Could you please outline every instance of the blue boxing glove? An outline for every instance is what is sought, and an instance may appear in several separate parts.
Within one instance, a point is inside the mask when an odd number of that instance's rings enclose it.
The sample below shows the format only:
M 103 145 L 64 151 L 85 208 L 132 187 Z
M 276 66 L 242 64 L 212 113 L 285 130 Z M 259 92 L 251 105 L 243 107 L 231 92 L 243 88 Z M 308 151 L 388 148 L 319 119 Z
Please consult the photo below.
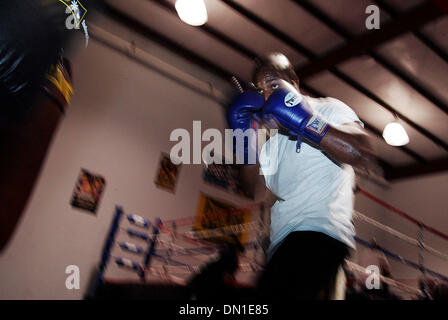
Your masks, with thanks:
M 263 108 L 257 115 L 267 124 L 274 122 L 288 130 L 290 134 L 298 137 L 297 146 L 297 151 L 299 151 L 302 139 L 304 138 L 315 145 L 319 146 L 321 141 L 326 133 L 330 129 L 330 125 L 323 119 L 313 114 L 312 110 L 306 102 L 301 94 L 294 89 L 278 88 L 270 95 Z
M 237 97 L 228 110 L 227 116 L 230 127 L 234 130 L 241 129 L 243 133 L 249 129 L 256 129 L 254 114 L 262 108 L 265 102 L 264 97 L 254 91 L 246 91 Z M 236 155 L 236 138 L 234 137 L 233 141 L 234 153 L 240 160 L 236 163 L 241 163 L 248 164 L 249 152 L 250 145 L 254 143 L 254 141 L 244 141 L 244 161 L 241 159 L 243 155 Z M 253 133 L 247 140 L 257 140 Z
M 263 106 L 265 102 L 264 97 L 254 91 L 246 91 L 238 96 L 232 104 L 229 109 L 227 115 L 229 124 L 232 129 L 241 129 L 244 131 L 252 127 L 253 115 L 260 110 Z

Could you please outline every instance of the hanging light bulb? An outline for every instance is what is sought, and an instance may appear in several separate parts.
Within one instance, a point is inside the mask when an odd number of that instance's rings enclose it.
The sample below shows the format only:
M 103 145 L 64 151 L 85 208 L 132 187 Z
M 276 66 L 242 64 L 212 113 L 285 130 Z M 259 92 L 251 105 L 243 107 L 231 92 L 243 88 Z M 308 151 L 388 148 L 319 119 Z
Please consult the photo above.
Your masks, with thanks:
M 400 123 L 396 121 L 391 121 L 393 122 L 388 123 L 384 129 L 383 133 L 383 137 L 388 144 L 394 146 L 401 146 L 405 145 L 409 143 L 409 137 L 404 128 Z
M 204 0 L 176 0 L 175 7 L 180 19 L 186 23 L 195 26 L 199 26 L 204 24 L 207 22 L 208 18 L 207 12 Z

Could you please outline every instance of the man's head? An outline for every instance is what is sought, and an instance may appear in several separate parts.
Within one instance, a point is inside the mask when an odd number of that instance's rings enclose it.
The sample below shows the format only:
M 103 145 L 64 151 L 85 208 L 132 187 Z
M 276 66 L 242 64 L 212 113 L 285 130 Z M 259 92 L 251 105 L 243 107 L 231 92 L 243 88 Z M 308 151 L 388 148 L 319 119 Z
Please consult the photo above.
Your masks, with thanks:
M 256 63 L 253 75 L 252 80 L 258 91 L 261 94 L 267 99 L 272 92 L 280 86 L 282 86 L 282 80 L 285 81 L 291 85 L 297 90 L 299 90 L 299 79 L 292 65 L 286 56 L 280 53 L 272 53 L 262 58 L 257 58 L 255 62 Z
M 267 100 L 273 91 L 280 88 L 299 91 L 299 79 L 292 65 L 286 56 L 280 53 L 272 53 L 262 58 L 257 58 L 255 62 L 255 68 L 253 73 L 252 80 L 258 92 L 264 96 L 265 100 Z M 285 129 L 276 122 L 272 120 L 262 119 L 257 119 L 260 129 L 278 129 L 281 134 L 288 135 L 288 130 Z

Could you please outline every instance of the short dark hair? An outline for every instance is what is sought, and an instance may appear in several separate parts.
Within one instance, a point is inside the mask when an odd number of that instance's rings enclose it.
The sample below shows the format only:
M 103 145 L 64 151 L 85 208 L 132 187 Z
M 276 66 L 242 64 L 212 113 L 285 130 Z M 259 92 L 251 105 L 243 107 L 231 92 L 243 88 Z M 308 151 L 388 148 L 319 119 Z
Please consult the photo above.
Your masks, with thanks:
M 252 78 L 254 81 L 258 73 L 264 69 L 274 70 L 284 75 L 290 79 L 290 80 L 295 82 L 299 85 L 299 79 L 291 63 L 287 57 L 281 53 L 275 52 L 267 55 L 263 57 L 257 57 L 255 60 L 255 67 L 252 76 Z

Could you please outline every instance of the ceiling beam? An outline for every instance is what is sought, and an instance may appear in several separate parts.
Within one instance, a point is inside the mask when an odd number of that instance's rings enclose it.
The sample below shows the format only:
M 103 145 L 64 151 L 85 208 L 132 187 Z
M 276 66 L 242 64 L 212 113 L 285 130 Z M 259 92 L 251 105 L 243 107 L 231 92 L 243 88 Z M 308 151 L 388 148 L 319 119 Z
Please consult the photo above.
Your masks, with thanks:
M 448 151 L 448 144 L 438 137 L 426 129 L 422 127 L 400 112 L 374 93 L 364 87 L 356 81 L 345 74 L 336 69 L 332 69 L 332 73 L 336 75 L 340 79 L 363 94 L 367 97 L 375 102 L 379 105 L 393 114 L 412 127 L 417 131 L 432 141 L 439 146 Z
M 390 72 L 404 81 L 411 87 L 421 95 L 429 101 L 441 111 L 448 115 L 448 105 L 441 99 L 434 94 L 429 90 L 421 85 L 414 79 L 399 68 L 390 62 L 382 55 L 375 53 L 371 52 L 370 54 L 373 59 L 385 68 Z
M 224 0 L 220 1 L 227 5 L 235 11 L 263 29 L 275 37 L 279 39 L 290 46 L 302 55 L 309 59 L 315 58 L 316 56 L 313 52 L 304 46 L 288 35 L 255 14 L 238 3 L 232 0 Z
M 249 58 L 255 58 L 257 55 L 247 48 L 244 48 L 242 51 L 240 48 L 241 45 L 233 41 L 228 41 L 226 36 L 209 26 L 203 25 L 198 28 L 206 33 L 245 55 Z M 177 12 L 172 4 L 165 0 L 148 0 L 148 1 L 156 3 L 168 11 L 172 14 L 177 16 Z M 399 149 L 420 163 L 426 163 L 425 159 L 410 149 L 406 147 L 399 147 Z M 362 120 L 366 128 L 382 139 L 381 131 L 375 128 L 364 120 Z M 324 95 L 320 93 L 316 90 L 309 86 L 304 84 L 304 89 L 314 95 L 322 97 Z M 382 160 L 380 161 L 388 167 L 393 167 L 385 161 Z
M 381 55 L 371 49 L 366 52 L 379 64 L 397 77 L 401 79 L 428 100 L 445 113 L 448 114 L 448 105 L 429 90 L 418 83 L 413 77 L 408 75 Z M 293 0 L 296 4 L 330 28 L 347 41 L 356 41 L 355 36 L 336 21 L 314 5 L 309 0 Z
M 385 43 L 402 34 L 413 31 L 421 27 L 427 23 L 436 19 L 444 15 L 444 12 L 430 2 L 426 0 L 423 4 L 416 7 L 401 15 L 392 21 L 383 25 L 380 30 L 371 30 L 342 46 L 328 53 L 306 65 L 299 68 L 298 73 L 304 78 L 309 77 L 318 73 L 329 69 L 353 57 L 359 56 L 364 54 L 368 51 Z
M 399 112 L 389 104 L 369 90 L 361 85 L 359 82 L 334 67 L 330 67 L 329 70 L 332 73 L 338 78 L 353 88 L 366 96 L 391 113 L 395 116 L 398 116 L 405 122 L 439 146 L 448 151 L 448 144 L 430 132 Z M 293 39 L 277 28 L 256 15 L 233 0 L 223 0 L 221 1 L 252 22 L 278 38 L 289 45 L 303 55 L 313 61 L 317 61 L 319 60 L 313 52 L 305 47 L 297 41 Z M 424 17 L 436 15 L 433 11 L 435 10 L 440 15 L 440 10 L 431 5 L 428 10 L 427 6 L 419 7 L 419 9 L 426 9 L 423 14 Z M 417 14 L 413 11 L 412 14 L 407 14 L 402 18 L 396 20 L 408 25 L 410 24 L 410 19 Z M 393 26 L 395 26 L 402 32 L 404 32 L 403 26 L 397 25 L 394 22 Z M 377 42 L 378 42 L 378 33 L 372 32 Z M 297 69 L 300 78 L 302 78 L 300 69 Z M 344 33 L 341 27 L 339 31 Z M 316 63 L 311 62 L 311 66 Z M 353 48 L 353 43 L 351 45 Z
M 210 71 L 225 80 L 229 80 L 232 74 L 220 67 L 198 55 L 192 51 L 165 37 L 165 36 L 140 22 L 123 12 L 107 4 L 104 12 L 107 16 L 129 28 L 138 34 L 150 38 L 163 46 L 175 52 L 176 52 L 197 65 Z M 379 162 L 385 170 L 387 176 L 395 177 L 397 174 L 394 175 L 389 172 L 398 172 L 396 167 L 379 158 Z M 399 149 L 405 152 L 418 161 L 422 163 L 425 161 L 422 157 L 405 147 Z M 367 125 L 375 135 L 381 135 L 381 132 L 372 126 L 368 124 Z M 304 90 L 314 90 L 309 87 Z
M 428 174 L 440 173 L 441 172 L 448 171 L 448 157 L 440 159 L 430 161 L 426 164 L 415 164 L 402 167 L 395 168 L 387 171 L 386 176 L 386 180 L 396 180 L 418 176 Z
M 422 127 L 398 111 L 388 103 L 353 79 L 346 74 L 333 67 L 328 68 L 333 74 L 350 86 L 354 88 L 378 104 L 404 121 L 420 133 L 425 136 L 436 144 L 448 151 L 448 144 L 426 129 Z M 369 53 L 377 62 L 396 76 L 400 78 L 444 112 L 448 114 L 448 106 L 442 101 L 426 89 L 421 86 L 413 79 L 400 70 L 395 66 L 379 55 L 369 49 L 366 53 Z M 308 1 L 306 0 L 292 0 L 297 4 L 336 32 L 342 37 L 350 43 L 354 43 L 357 41 L 352 34 L 338 23 Z M 440 12 L 438 8 L 430 4 L 429 6 L 434 8 Z M 301 69 L 297 70 L 302 79 Z M 316 60 L 308 65 L 317 64 Z M 401 20 L 404 18 L 399 18 L 396 20 Z
M 232 48 L 239 53 L 246 56 L 247 58 L 254 59 L 258 57 L 256 53 L 247 47 L 240 43 L 234 40 L 223 33 L 212 27 L 206 24 L 201 26 L 195 27 L 200 29 L 212 37 L 216 38 L 221 42 Z M 146 0 L 153 3 L 158 5 L 172 14 L 177 16 L 177 12 L 173 4 L 168 2 L 167 0 Z
M 448 63 L 448 54 L 439 46 L 427 36 L 419 30 L 414 30 L 416 31 L 413 31 L 414 36 L 416 37 L 422 42 L 431 50 L 438 55 L 441 59 L 445 61 L 445 63 Z M 386 11 L 392 18 L 396 18 L 399 14 L 399 12 L 393 8 L 390 4 L 383 0 L 374 0 L 377 5 L 382 9 Z
M 151 39 L 164 47 L 182 56 L 186 59 L 195 64 L 229 82 L 233 74 L 209 60 L 201 56 L 189 49 L 164 36 L 164 35 L 155 30 L 109 4 L 106 2 L 102 11 L 108 17 L 130 29 L 134 32 L 144 37 Z

